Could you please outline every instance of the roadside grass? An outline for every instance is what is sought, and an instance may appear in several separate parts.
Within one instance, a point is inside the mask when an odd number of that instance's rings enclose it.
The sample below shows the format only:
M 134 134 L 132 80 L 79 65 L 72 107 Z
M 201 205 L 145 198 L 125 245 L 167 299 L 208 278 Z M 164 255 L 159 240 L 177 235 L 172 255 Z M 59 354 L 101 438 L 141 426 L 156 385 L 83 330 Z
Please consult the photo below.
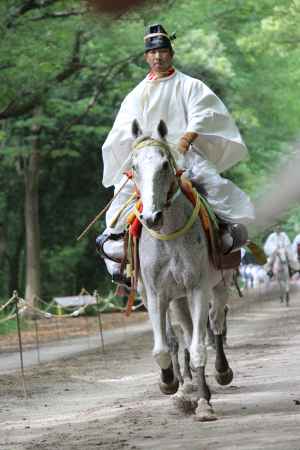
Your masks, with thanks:
M 5 320 L 8 318 L 8 314 L 4 314 L 2 311 L 0 314 L 0 335 L 7 335 L 13 333 L 13 334 L 17 332 L 17 322 L 16 318 Z M 21 318 L 20 320 L 21 330 L 26 330 L 30 328 L 29 324 L 27 320 Z

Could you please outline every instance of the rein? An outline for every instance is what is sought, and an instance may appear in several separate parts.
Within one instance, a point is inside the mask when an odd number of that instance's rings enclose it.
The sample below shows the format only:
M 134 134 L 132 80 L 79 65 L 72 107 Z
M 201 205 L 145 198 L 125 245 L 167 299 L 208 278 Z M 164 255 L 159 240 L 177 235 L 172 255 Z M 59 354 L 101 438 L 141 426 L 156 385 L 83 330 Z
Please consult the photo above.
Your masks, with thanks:
M 167 234 L 163 234 L 155 231 L 149 228 L 142 220 L 138 208 L 134 205 L 134 212 L 139 221 L 146 230 L 156 239 L 164 241 L 168 241 L 173 240 L 181 236 L 185 235 L 192 226 L 198 217 L 201 206 L 201 202 L 200 197 L 195 189 L 192 189 L 196 199 L 195 206 L 193 210 L 192 214 L 185 225 L 181 228 L 171 233 Z M 171 152 L 169 147 L 166 143 L 150 138 L 146 138 L 139 142 L 133 147 L 133 151 L 137 151 L 149 145 L 154 145 L 162 149 L 166 155 L 170 164 L 174 171 L 174 174 L 178 177 L 183 173 L 177 170 L 176 162 Z M 174 193 L 172 190 L 173 184 L 171 190 L 172 195 L 167 200 L 166 206 L 170 206 L 178 196 L 182 192 L 180 188 L 180 184 L 178 182 L 177 188 Z
M 196 203 L 194 208 L 192 214 L 186 224 L 181 228 L 171 233 L 167 234 L 158 233 L 158 232 L 147 227 L 140 217 L 140 214 L 135 205 L 134 209 L 134 213 L 137 215 L 136 216 L 142 225 L 155 239 L 166 241 L 173 240 L 187 233 L 187 232 L 192 226 L 196 220 L 199 214 L 199 212 L 201 208 L 201 203 L 199 195 L 197 195 L 196 198 Z
M 283 260 L 279 252 L 277 250 L 276 255 L 278 258 L 282 266 L 287 265 L 288 263 L 288 258 L 286 257 L 286 253 L 285 256 L 286 258 L 284 259 Z

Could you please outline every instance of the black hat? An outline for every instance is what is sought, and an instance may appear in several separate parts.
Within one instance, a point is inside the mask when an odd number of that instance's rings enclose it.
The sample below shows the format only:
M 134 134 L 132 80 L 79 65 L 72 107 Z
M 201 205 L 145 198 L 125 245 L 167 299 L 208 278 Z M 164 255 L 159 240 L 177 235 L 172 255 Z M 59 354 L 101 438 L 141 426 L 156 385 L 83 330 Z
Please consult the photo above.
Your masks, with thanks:
M 150 26 L 146 28 L 145 33 L 144 39 L 145 43 L 145 52 L 153 49 L 162 48 L 167 48 L 172 49 L 171 41 L 175 39 L 176 37 L 174 33 L 170 36 L 163 27 L 161 24 L 150 25 Z

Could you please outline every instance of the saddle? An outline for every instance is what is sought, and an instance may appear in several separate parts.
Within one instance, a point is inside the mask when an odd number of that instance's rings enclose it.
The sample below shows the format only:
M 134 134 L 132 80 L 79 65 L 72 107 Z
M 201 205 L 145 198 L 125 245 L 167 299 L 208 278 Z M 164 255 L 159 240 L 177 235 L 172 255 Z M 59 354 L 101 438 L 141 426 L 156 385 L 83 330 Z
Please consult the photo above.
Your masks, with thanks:
M 237 269 L 241 261 L 241 251 L 239 250 L 227 254 L 223 254 L 221 239 L 220 234 L 220 229 L 218 221 L 212 209 L 209 205 L 204 195 L 197 193 L 200 197 L 201 205 L 199 216 L 200 219 L 207 238 L 209 249 L 209 255 L 212 265 L 218 270 Z M 138 259 L 137 250 L 137 243 L 141 233 L 142 225 L 134 212 L 131 212 L 127 219 L 128 226 L 127 249 L 128 270 L 127 275 L 132 277 L 137 270 Z M 196 202 L 196 194 L 190 181 L 181 177 L 180 182 L 180 187 L 182 191 L 192 204 L 194 207 Z M 141 200 L 136 203 L 136 209 L 141 212 L 142 208 Z
M 209 255 L 212 265 L 218 270 L 237 269 L 241 262 L 241 253 L 240 249 L 228 254 L 224 254 L 222 246 L 220 231 L 220 224 L 214 212 L 207 201 L 204 195 L 198 192 L 201 200 L 201 208 L 199 214 L 200 219 L 207 238 L 209 249 Z M 196 199 L 191 182 L 181 177 L 180 182 L 181 190 L 194 206 L 196 201 Z

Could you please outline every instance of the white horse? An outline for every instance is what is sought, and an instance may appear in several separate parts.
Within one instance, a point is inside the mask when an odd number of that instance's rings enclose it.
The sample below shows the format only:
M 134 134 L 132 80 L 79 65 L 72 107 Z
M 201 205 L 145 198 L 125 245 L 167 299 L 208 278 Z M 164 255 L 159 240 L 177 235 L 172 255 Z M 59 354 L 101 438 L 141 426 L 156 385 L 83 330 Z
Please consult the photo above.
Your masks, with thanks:
M 280 299 L 282 303 L 285 300 L 287 306 L 289 305 L 290 295 L 290 283 L 289 264 L 289 260 L 287 251 L 283 248 L 278 248 L 274 253 L 272 258 L 273 262 L 273 271 L 275 278 L 279 284 L 280 294 Z
M 175 405 L 186 411 L 191 409 L 200 421 L 217 419 L 210 403 L 211 394 L 206 382 L 205 369 L 207 360 L 206 337 L 206 327 L 209 313 L 212 328 L 216 339 L 216 379 L 221 384 L 229 384 L 234 376 L 228 364 L 223 348 L 222 334 L 224 319 L 224 307 L 228 298 L 228 293 L 220 274 L 211 267 L 208 252 L 208 245 L 205 234 L 198 217 L 199 199 L 194 207 L 182 192 L 179 186 L 179 179 L 176 173 L 174 161 L 165 138 L 168 129 L 162 120 L 158 127 L 159 141 L 143 136 L 138 124 L 135 120 L 132 126 L 133 134 L 136 139 L 132 151 L 132 164 L 133 180 L 142 200 L 143 208 L 141 213 L 136 212 L 143 226 L 139 243 L 140 275 L 139 289 L 148 311 L 153 330 L 154 340 L 153 356 L 161 369 L 160 387 L 163 393 L 172 394 L 179 390 L 174 396 Z M 184 336 L 185 346 L 185 364 L 183 376 L 178 365 L 175 361 L 178 350 L 170 317 L 180 324 Z M 178 389 L 178 378 L 181 385 Z

